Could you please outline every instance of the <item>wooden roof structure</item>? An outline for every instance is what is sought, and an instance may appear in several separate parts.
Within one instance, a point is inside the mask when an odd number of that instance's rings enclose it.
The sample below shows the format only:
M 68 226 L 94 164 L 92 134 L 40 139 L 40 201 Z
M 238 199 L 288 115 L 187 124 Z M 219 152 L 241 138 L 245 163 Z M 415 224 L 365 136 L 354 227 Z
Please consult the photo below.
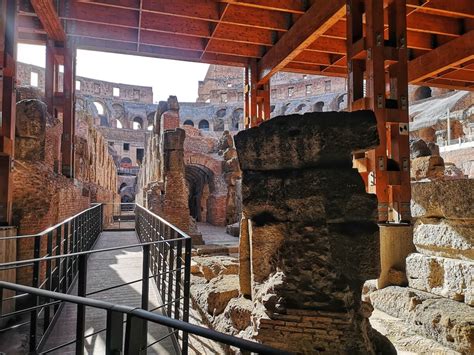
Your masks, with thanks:
M 188 61 L 237 66 L 247 66 L 250 59 L 255 58 L 258 64 L 258 82 L 262 84 L 267 82 L 274 73 L 281 70 L 331 76 L 347 76 L 346 52 L 346 0 L 62 0 L 33 0 L 21 1 L 18 19 L 19 41 L 38 43 L 45 42 L 47 37 L 59 41 L 70 39 L 80 48 Z M 407 43 L 409 50 L 408 77 L 410 83 L 431 86 L 474 91 L 474 0 L 407 0 Z

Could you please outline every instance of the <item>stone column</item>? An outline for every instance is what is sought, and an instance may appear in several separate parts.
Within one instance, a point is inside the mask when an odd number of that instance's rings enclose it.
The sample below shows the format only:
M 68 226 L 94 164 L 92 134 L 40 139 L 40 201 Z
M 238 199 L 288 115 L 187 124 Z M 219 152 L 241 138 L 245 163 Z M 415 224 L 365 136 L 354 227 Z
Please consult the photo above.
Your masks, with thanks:
M 363 281 L 378 277 L 380 264 L 376 196 L 365 193 L 364 182 L 356 170 L 352 168 L 352 152 L 370 149 L 378 144 L 376 120 L 371 111 L 312 113 L 275 118 L 238 134 L 235 139 L 242 174 L 243 214 L 251 220 L 247 239 L 243 228 L 241 244 L 241 288 L 244 295 L 250 293 L 256 306 L 253 313 L 256 338 L 266 344 L 288 351 L 298 350 L 305 353 L 325 352 L 340 353 L 373 353 L 377 350 L 371 340 L 372 329 L 367 319 L 371 312 L 371 306 L 360 301 Z M 247 264 L 249 258 L 251 282 L 246 279 L 249 269 Z

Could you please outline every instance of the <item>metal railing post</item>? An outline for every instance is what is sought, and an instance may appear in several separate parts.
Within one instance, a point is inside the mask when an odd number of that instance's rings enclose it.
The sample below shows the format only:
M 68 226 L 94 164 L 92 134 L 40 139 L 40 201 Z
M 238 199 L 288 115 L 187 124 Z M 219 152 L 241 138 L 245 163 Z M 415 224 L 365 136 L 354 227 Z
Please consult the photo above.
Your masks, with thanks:
M 143 245 L 143 254 L 142 277 L 142 291 L 141 308 L 148 311 L 149 295 L 149 274 L 150 252 L 150 245 Z M 142 322 L 141 327 L 142 325 L 141 340 L 141 348 L 144 349 L 146 348 L 147 336 L 148 331 L 147 322 Z
M 109 310 L 107 313 L 106 336 L 106 355 L 112 355 L 121 354 L 123 350 L 123 313 Z
M 143 323 L 146 323 L 146 320 L 136 317 L 128 313 L 127 318 L 126 326 L 125 343 L 125 349 L 124 354 L 129 355 L 146 354 L 146 349 L 143 349 L 142 345 L 143 343 L 143 334 L 142 330 L 144 326 L 143 327 Z M 146 332 L 145 334 L 145 340 L 146 338 Z
M 30 352 L 32 353 L 36 352 L 37 325 L 37 309 L 32 309 L 30 316 L 30 331 L 29 344 Z M 40 261 L 36 260 L 33 264 L 33 268 L 32 287 L 37 288 L 39 287 L 40 273 Z M 34 259 L 38 259 L 40 257 L 41 241 L 41 235 L 34 235 Z M 39 300 L 37 296 L 33 296 L 33 307 L 38 306 Z
M 191 258 L 191 239 L 189 238 L 185 240 L 185 258 L 184 281 L 183 288 L 184 293 L 183 298 L 184 296 L 183 303 L 183 322 L 189 322 L 189 311 L 190 289 L 190 280 Z M 182 338 L 182 354 L 187 355 L 188 353 L 188 333 L 183 331 Z
M 84 340 L 86 307 L 82 304 L 78 304 L 77 307 L 76 333 L 76 355 L 82 355 L 84 352 Z M 82 297 L 86 297 L 87 270 L 87 254 L 83 254 L 79 256 L 78 269 L 78 296 Z

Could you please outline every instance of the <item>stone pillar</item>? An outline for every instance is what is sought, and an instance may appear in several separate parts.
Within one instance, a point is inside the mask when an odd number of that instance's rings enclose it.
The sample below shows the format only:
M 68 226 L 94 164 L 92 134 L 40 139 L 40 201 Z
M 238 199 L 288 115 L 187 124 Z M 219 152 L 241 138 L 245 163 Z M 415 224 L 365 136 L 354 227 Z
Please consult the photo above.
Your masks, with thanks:
M 352 152 L 369 150 L 378 144 L 377 125 L 374 114 L 370 111 L 311 113 L 275 118 L 238 134 L 235 139 L 242 175 L 243 214 L 250 219 L 248 240 L 243 228 L 241 244 L 241 288 L 244 295 L 251 293 L 255 308 L 253 314 L 257 340 L 287 351 L 298 350 L 305 353 L 327 352 L 338 353 L 373 353 L 377 351 L 372 341 L 372 330 L 368 321 L 372 307 L 360 300 L 363 281 L 378 277 L 380 268 L 376 196 L 366 193 L 364 183 L 357 170 L 352 169 Z M 249 272 L 248 260 L 250 264 L 251 283 L 245 278 Z

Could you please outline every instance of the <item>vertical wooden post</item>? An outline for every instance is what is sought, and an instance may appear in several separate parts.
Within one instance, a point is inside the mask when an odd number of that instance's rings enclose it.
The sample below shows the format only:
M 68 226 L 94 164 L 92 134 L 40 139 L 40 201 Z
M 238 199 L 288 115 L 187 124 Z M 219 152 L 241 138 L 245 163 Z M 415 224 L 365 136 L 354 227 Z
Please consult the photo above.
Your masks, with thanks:
M 375 149 L 354 158 L 354 162 L 366 183 L 367 191 L 378 196 L 378 217 L 380 222 L 410 222 L 410 191 L 408 125 L 408 107 L 407 96 L 408 90 L 406 34 L 406 0 L 388 0 L 388 31 L 386 31 L 384 21 L 384 2 L 376 0 L 347 0 L 347 23 L 348 81 L 349 110 L 368 109 L 373 110 L 377 118 L 380 145 Z M 365 34 L 363 30 L 363 17 L 365 13 Z
M 1 127 L 0 134 L 0 225 L 11 225 L 12 196 L 12 169 L 14 153 L 16 109 L 16 95 L 15 88 L 16 66 L 16 30 L 17 0 L 0 0 L 0 80 L 1 84 L 0 91 L 0 123 Z
M 74 147 L 75 125 L 75 87 L 74 82 L 76 58 L 76 50 L 72 45 L 68 44 L 65 48 L 64 55 L 63 91 L 64 93 L 63 120 L 62 153 L 62 174 L 73 179 L 74 176 Z
M 265 120 L 270 119 L 270 84 L 268 83 L 261 85 L 257 85 L 258 78 L 257 61 L 252 59 L 245 69 L 244 74 L 244 112 L 245 128 L 255 127 L 256 126 Z

